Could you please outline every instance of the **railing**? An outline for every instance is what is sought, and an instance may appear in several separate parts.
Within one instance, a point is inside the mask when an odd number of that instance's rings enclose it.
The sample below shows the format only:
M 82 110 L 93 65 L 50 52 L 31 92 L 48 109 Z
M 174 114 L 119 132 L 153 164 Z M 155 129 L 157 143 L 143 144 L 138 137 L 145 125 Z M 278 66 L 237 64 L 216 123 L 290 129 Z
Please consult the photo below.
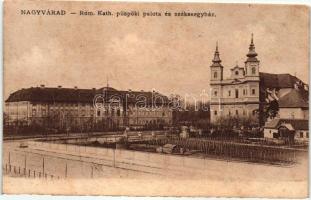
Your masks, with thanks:
M 190 139 L 180 139 L 182 138 L 174 139 L 167 138 L 161 139 L 147 141 L 151 145 L 156 145 L 161 146 L 168 143 L 177 145 L 184 149 L 197 150 L 204 153 L 208 156 L 214 157 L 222 159 L 231 160 L 236 159 L 245 161 L 267 163 L 276 164 L 280 164 L 284 163 L 288 164 L 296 162 L 296 155 L 297 151 L 294 149 L 282 147 L 277 147 L 262 145 L 239 143 L 235 142 L 214 140 Z

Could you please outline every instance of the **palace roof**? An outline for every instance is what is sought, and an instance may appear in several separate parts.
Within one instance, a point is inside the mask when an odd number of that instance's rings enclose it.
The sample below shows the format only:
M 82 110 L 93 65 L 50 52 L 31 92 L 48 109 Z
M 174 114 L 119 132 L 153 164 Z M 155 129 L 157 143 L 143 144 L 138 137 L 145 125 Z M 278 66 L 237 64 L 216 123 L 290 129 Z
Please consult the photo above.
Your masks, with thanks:
M 161 103 L 162 99 L 164 103 L 168 103 L 168 97 L 165 96 L 156 92 L 134 91 L 129 90 L 127 91 L 116 90 L 116 89 L 109 87 L 105 87 L 98 89 L 93 88 L 93 89 L 64 88 L 58 87 L 59 88 L 40 87 L 33 87 L 25 89 L 21 89 L 11 94 L 10 95 L 6 102 L 17 102 L 21 101 L 40 102 L 51 103 L 55 102 L 72 103 L 92 103 L 96 95 L 101 95 L 107 100 L 115 99 L 119 99 L 123 101 L 127 100 L 128 103 L 135 103 L 139 101 L 141 102 L 146 100 L 147 103 L 155 102 L 156 103 Z

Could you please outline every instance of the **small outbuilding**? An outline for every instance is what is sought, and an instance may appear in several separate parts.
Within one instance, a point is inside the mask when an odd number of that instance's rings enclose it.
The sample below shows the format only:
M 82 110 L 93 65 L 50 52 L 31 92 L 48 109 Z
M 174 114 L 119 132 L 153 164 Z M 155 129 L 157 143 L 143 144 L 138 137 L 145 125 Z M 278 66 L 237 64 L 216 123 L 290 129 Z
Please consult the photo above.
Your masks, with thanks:
M 286 139 L 289 141 L 293 141 L 294 139 L 298 140 L 307 141 L 309 137 L 309 133 L 308 120 L 300 119 L 273 119 L 265 124 L 264 131 L 264 137 L 267 138 Z

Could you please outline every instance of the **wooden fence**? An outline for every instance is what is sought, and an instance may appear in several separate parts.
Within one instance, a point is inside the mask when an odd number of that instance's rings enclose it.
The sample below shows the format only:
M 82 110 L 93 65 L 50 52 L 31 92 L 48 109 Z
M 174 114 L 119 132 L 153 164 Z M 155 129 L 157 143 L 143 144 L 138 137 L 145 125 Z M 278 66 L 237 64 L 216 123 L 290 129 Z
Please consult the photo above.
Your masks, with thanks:
M 276 147 L 263 145 L 251 144 L 246 144 L 227 141 L 209 140 L 196 139 L 168 138 L 163 139 L 157 139 L 148 141 L 149 144 L 154 145 L 163 145 L 168 143 L 177 145 L 177 147 L 185 149 L 193 150 L 197 150 L 209 156 L 225 159 L 236 159 L 253 162 L 276 163 L 274 164 L 283 163 L 292 163 L 296 161 L 297 150 L 283 147 Z

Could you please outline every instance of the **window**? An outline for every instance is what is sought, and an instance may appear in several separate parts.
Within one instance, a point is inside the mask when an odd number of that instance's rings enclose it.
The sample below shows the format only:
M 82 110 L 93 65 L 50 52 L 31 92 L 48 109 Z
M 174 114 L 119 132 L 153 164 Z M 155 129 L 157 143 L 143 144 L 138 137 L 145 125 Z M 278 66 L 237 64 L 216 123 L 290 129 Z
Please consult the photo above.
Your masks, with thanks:
M 236 115 L 239 115 L 238 110 L 236 110 Z
M 100 116 L 100 110 L 97 111 L 97 116 Z
M 214 115 L 217 115 L 217 111 L 214 111 Z
M 300 138 L 303 138 L 303 132 L 300 132 Z
M 306 132 L 306 138 L 309 138 L 309 132 Z
M 214 96 L 217 96 L 217 91 L 214 91 Z
M 228 91 L 228 95 L 230 98 L 231 94 L 231 90 Z
M 231 116 L 231 111 L 229 109 L 228 115 Z
M 239 72 L 237 71 L 235 71 L 235 75 L 239 75 Z
M 247 90 L 245 89 L 243 89 L 243 95 L 247 95 Z
M 255 93 L 255 89 L 252 89 L 252 95 L 255 95 L 256 91 Z
M 256 73 L 256 68 L 254 66 L 252 69 L 252 74 L 255 75 Z
M 256 110 L 253 110 L 252 113 L 253 116 L 257 115 L 256 114 Z
M 217 72 L 214 72 L 214 78 L 217 78 Z
M 237 88 L 235 91 L 235 98 L 239 98 L 239 90 Z
M 246 111 L 244 109 L 243 111 L 243 115 L 246 115 Z

